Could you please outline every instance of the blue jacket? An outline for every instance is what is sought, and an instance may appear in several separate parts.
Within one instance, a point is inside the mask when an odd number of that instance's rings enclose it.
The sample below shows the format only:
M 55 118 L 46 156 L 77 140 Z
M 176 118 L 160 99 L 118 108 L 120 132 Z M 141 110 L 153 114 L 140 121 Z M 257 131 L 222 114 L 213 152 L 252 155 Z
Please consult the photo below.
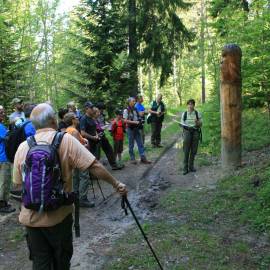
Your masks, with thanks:
M 7 133 L 8 132 L 6 127 L 1 123 L 0 124 L 0 163 L 6 162 L 8 161 L 7 158 L 6 154 L 5 149 L 4 139 Z

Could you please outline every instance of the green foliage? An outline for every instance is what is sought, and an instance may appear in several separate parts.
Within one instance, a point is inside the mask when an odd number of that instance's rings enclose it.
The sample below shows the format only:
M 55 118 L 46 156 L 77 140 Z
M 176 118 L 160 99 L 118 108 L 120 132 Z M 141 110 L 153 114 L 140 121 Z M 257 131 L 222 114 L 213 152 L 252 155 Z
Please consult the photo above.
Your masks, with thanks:
M 0 103 L 4 104 L 11 100 L 14 96 L 18 89 L 16 82 L 16 79 L 21 76 L 21 68 L 22 62 L 18 60 L 18 52 L 16 48 L 17 43 L 17 39 L 14 33 L 14 20 L 12 20 L 12 1 L 0 1 Z
M 220 135 L 221 131 L 220 116 L 220 111 L 219 106 L 217 103 L 213 102 L 202 106 L 201 108 L 203 120 L 202 135 L 203 133 L 203 141 L 200 147 L 201 147 L 201 151 L 199 151 L 203 154 L 213 155 L 217 155 L 220 153 L 221 143 L 221 139 Z
M 126 75 L 128 71 L 127 50 L 126 35 L 121 8 L 118 1 L 110 2 L 112 1 L 85 1 L 77 10 L 76 27 L 74 31 L 80 30 L 78 34 L 73 33 L 80 43 L 80 50 L 70 50 L 71 56 L 71 64 L 74 65 L 75 69 L 80 71 L 86 80 L 72 81 L 70 82 L 77 84 L 77 90 L 71 92 L 78 97 L 79 101 L 85 101 L 90 98 L 93 102 L 102 100 L 108 105 L 108 109 L 111 111 L 124 102 L 125 99 L 128 95 L 128 81 Z
M 237 43 L 241 48 L 243 53 L 242 62 L 243 91 L 244 97 L 244 105 L 248 107 L 255 107 L 262 106 L 269 103 L 270 98 L 269 85 L 270 68 L 269 64 L 270 34 L 269 28 L 270 16 L 269 2 L 266 0 L 253 1 L 249 4 L 245 1 L 223 1 L 217 0 L 211 2 L 210 13 L 214 18 L 213 22 L 211 25 L 218 35 L 218 40 L 221 44 L 221 48 L 226 43 Z
M 269 135 L 269 129 L 270 121 L 268 113 L 265 109 L 249 109 L 243 110 L 242 117 L 242 143 L 244 151 L 249 151 L 259 149 L 270 144 Z M 220 133 L 221 135 L 220 113 L 219 106 L 214 102 L 202 106 L 198 109 L 203 113 L 203 143 L 201 144 L 201 148 L 200 153 L 210 155 L 210 156 L 214 155 L 215 156 L 220 154 L 221 144 L 221 140 Z
M 186 43 L 192 40 L 192 35 L 183 23 L 177 12 L 179 10 L 185 10 L 189 8 L 190 4 L 177 0 L 171 0 L 167 1 L 138 1 L 138 31 L 139 39 L 142 44 L 141 60 L 151 64 L 156 68 L 161 70 L 160 77 L 160 84 L 163 86 L 166 80 L 173 72 L 172 68 L 173 58 L 178 50 L 182 49 Z
M 142 224 L 164 267 L 171 269 L 256 269 L 267 270 L 270 266 L 268 238 L 270 233 L 270 201 L 269 196 L 270 188 L 269 179 L 270 175 L 269 162 L 267 161 L 262 165 L 255 167 L 244 169 L 240 174 L 222 179 L 217 184 L 216 189 L 208 189 L 203 187 L 196 189 L 173 188 L 162 198 L 158 210 L 160 219 Z M 110 259 L 103 269 L 127 269 L 131 267 L 142 269 L 157 269 L 156 263 L 153 259 L 142 237 L 137 229 L 132 229 L 117 242 L 109 253 Z
M 1 95 L 0 99 L 7 108 L 10 100 L 16 96 L 22 97 L 25 101 L 42 102 L 48 100 L 57 105 L 60 90 L 62 83 L 62 79 L 59 75 L 59 63 L 61 63 L 62 49 L 65 40 L 63 32 L 65 33 L 64 18 L 56 14 L 59 0 L 50 1 L 44 0 L 35 1 L 33 0 L 20 0 L 18 1 L 0 1 L 0 40 L 1 44 L 0 57 Z

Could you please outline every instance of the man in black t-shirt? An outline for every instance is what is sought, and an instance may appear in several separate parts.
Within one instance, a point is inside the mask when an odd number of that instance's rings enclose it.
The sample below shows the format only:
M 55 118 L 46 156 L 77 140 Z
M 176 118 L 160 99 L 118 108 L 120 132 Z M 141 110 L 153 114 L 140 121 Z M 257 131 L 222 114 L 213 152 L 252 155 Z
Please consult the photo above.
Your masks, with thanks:
M 93 117 L 95 113 L 94 106 L 91 102 L 86 102 L 85 105 L 85 115 L 82 116 L 80 120 L 80 126 L 81 134 L 84 138 L 88 139 L 89 143 L 89 149 L 91 153 L 95 156 L 97 155 L 97 145 L 99 141 L 99 137 L 97 133 L 96 127 L 96 123 Z
M 85 110 L 85 115 L 81 118 L 80 123 L 80 125 L 81 133 L 83 137 L 88 139 L 89 143 L 89 147 L 91 152 L 97 159 L 99 158 L 98 151 L 98 150 L 99 143 L 105 153 L 108 160 L 113 170 L 121 169 L 121 167 L 118 167 L 116 163 L 114 153 L 113 155 L 113 150 L 108 140 L 105 135 L 106 134 L 98 134 L 97 126 L 97 122 L 95 113 L 96 113 L 94 106 L 91 102 L 86 102 L 85 106 L 86 112 Z
M 96 124 L 93 118 L 94 112 L 94 105 L 90 102 L 86 102 L 85 105 L 85 115 L 82 116 L 80 120 L 80 126 L 81 134 L 84 138 L 88 139 L 90 152 L 95 156 L 97 151 L 97 146 L 99 139 L 96 129 Z M 79 176 L 79 186 L 80 206 L 83 207 L 87 207 L 87 208 L 95 206 L 94 202 L 90 202 L 87 197 L 90 185 L 89 176 L 89 172 L 87 171 L 80 171 Z

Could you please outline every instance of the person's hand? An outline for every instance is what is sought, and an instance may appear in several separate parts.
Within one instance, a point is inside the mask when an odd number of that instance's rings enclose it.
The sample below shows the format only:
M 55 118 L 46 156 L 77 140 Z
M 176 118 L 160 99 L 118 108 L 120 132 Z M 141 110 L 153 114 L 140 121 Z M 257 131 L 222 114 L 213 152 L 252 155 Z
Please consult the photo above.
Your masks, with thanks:
M 128 192 L 126 185 L 120 182 L 119 182 L 116 187 L 117 192 L 121 195 L 122 195 L 122 196 L 127 194 Z
M 140 122 L 138 121 L 134 121 L 133 120 L 134 124 L 139 125 Z
M 100 139 L 98 135 L 95 135 L 93 138 L 94 141 L 98 141 Z

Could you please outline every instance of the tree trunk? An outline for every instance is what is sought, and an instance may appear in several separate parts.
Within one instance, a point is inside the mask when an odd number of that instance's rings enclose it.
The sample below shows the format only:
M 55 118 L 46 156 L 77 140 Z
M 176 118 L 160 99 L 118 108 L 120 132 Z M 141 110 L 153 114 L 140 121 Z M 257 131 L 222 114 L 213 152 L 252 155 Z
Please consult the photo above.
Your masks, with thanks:
M 174 53 L 173 60 L 173 93 L 174 95 L 179 97 L 179 96 L 178 93 L 178 79 L 179 73 L 178 69 L 179 70 L 177 66 L 177 59 L 175 54 Z M 180 97 L 179 99 L 180 104 L 181 102 Z M 177 101 L 176 103 L 178 103 Z
M 235 168 L 241 165 L 241 110 L 242 112 L 241 103 L 241 86 L 242 82 L 241 75 L 241 58 L 242 54 L 239 46 L 233 44 L 229 44 L 224 47 L 222 53 L 221 76 L 221 86 L 220 90 L 221 104 L 221 135 L 222 145 L 221 149 L 222 165 L 223 169 L 228 170 Z
M 149 97 L 150 103 L 153 99 L 153 92 L 152 77 L 152 70 L 151 66 L 149 66 L 148 73 L 148 85 Z
M 143 84 L 143 70 L 142 66 L 139 66 L 139 91 L 141 95 L 144 95 Z
M 201 76 L 202 84 L 201 95 L 201 99 L 202 103 L 205 103 L 206 96 L 205 89 L 205 5 L 204 0 L 201 0 L 201 29 L 200 34 L 201 52 Z
M 130 96 L 136 96 L 138 93 L 138 46 L 137 41 L 136 20 L 136 0 L 129 0 L 128 4 L 129 18 L 129 50 L 130 70 L 130 90 L 129 92 Z

